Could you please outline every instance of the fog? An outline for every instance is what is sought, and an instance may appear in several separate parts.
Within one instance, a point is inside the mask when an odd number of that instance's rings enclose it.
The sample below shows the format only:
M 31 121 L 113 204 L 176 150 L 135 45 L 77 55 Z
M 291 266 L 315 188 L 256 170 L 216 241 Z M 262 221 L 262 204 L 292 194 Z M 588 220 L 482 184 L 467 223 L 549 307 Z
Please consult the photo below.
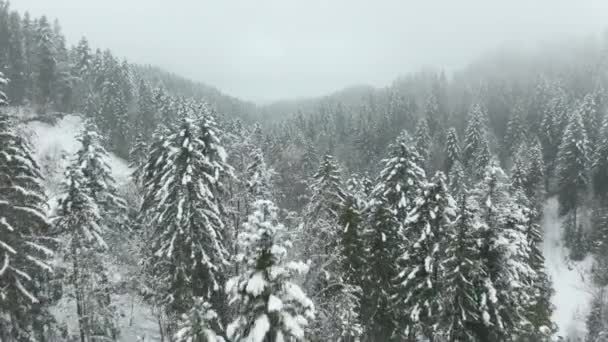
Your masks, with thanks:
M 446 1 L 352 0 L 250 0 L 176 0 L 172 1 L 146 0 L 16 0 L 11 4 L 14 9 L 59 19 L 70 43 L 75 43 L 82 35 L 86 36 L 94 47 L 109 48 L 118 55 L 139 63 L 156 65 L 192 79 L 214 86 L 231 95 L 258 102 L 269 102 L 281 99 L 321 95 L 354 84 L 388 85 L 398 75 L 425 67 L 434 67 L 449 70 L 461 67 L 486 51 L 506 46 L 515 49 L 525 49 L 542 41 L 568 36 L 599 34 L 608 26 L 608 0 L 516 0 L 502 1 L 476 0 Z

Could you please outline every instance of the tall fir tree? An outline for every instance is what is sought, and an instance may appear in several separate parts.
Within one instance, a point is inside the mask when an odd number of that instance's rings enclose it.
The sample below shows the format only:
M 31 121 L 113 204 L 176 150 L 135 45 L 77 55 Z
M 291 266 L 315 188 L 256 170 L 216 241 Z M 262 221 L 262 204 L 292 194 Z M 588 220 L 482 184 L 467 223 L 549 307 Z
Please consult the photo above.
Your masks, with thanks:
M 416 150 L 425 164 L 429 165 L 428 164 L 430 156 L 431 142 L 431 138 L 428 124 L 426 119 L 420 119 L 417 124 L 415 136 Z
M 447 245 L 445 249 L 446 258 L 443 264 L 444 280 L 443 309 L 440 315 L 441 319 L 440 327 L 446 340 L 451 342 L 460 341 L 473 341 L 478 340 L 478 334 L 484 324 L 480 310 L 481 295 L 486 291 L 483 287 L 487 272 L 481 258 L 481 250 L 478 243 L 482 226 L 479 220 L 476 205 L 472 203 L 468 194 L 465 192 L 459 195 L 457 215 L 454 223 L 447 232 Z
M 454 127 L 449 127 L 446 138 L 446 145 L 445 149 L 446 153 L 445 168 L 446 172 L 450 172 L 452 168 L 456 162 L 460 162 L 461 158 L 461 149 L 459 140 L 458 135 Z
M 396 309 L 402 315 L 406 316 L 403 334 L 404 338 L 408 338 L 412 336 L 424 336 L 434 342 L 439 333 L 438 328 L 441 321 L 441 313 L 444 309 L 442 295 L 443 291 L 442 282 L 441 265 L 445 259 L 445 250 L 447 243 L 446 236 L 456 214 L 456 203 L 449 194 L 444 176 L 440 171 L 423 189 L 421 196 L 415 200 L 413 207 L 405 221 L 404 234 L 409 242 L 400 260 L 403 266 L 396 278 L 398 284 L 397 292 L 394 297 Z
M 210 302 L 221 316 L 222 291 L 227 264 L 226 235 L 223 204 L 220 200 L 224 191 L 223 180 L 232 173 L 225 161 L 226 157 L 213 119 L 208 112 L 194 113 L 183 119 L 178 131 L 158 137 L 150 152 L 150 158 L 144 169 L 143 183 L 144 189 L 144 200 L 141 212 L 142 221 L 149 226 L 151 239 L 147 261 L 147 269 L 155 284 L 155 301 L 162 305 L 170 317 L 179 317 L 190 309 L 191 298 L 198 297 Z M 170 326 L 169 332 L 175 328 Z
M 588 189 L 590 184 L 588 174 L 588 168 L 589 164 L 588 141 L 582 119 L 579 111 L 575 111 L 571 116 L 562 141 L 559 147 L 557 170 L 558 178 L 558 190 L 559 212 L 560 216 L 567 216 L 564 222 L 564 237 L 566 245 L 571 249 L 571 256 L 579 260 L 586 253 L 584 243 L 582 222 L 579 218 L 579 213 L 580 209 L 585 203 Z
M 39 166 L 35 161 L 29 144 L 16 129 L 13 119 L 0 111 L 0 292 L 0 339 L 8 341 L 40 341 L 45 339 L 44 315 L 48 315 L 44 292 L 49 276 L 52 272 L 51 259 L 54 255 L 49 237 L 50 224 L 46 215 L 46 198 L 42 183 L 42 177 Z M 4 93 L 0 90 L 0 102 L 6 103 Z M 0 84 L 6 84 L 4 78 L 0 77 Z
M 255 342 L 292 340 L 297 341 L 305 341 L 308 322 L 314 318 L 314 305 L 304 292 L 295 282 L 294 277 L 308 269 L 302 262 L 286 262 L 288 249 L 293 245 L 286 237 L 286 229 L 278 220 L 278 208 L 269 200 L 258 200 L 254 205 L 254 210 L 246 223 L 244 232 L 239 236 L 240 254 L 237 259 L 245 265 L 244 270 L 228 282 L 226 287 L 231 297 L 230 302 L 237 307 L 237 312 L 233 321 L 227 327 L 228 338 L 235 341 L 250 341 Z
M 471 107 L 471 109 L 468 115 L 467 126 L 465 131 L 464 144 L 462 155 L 462 161 L 465 167 L 470 168 L 476 168 L 478 165 L 478 157 L 483 150 L 487 145 L 487 130 L 485 122 L 486 117 L 481 105 L 477 104 Z

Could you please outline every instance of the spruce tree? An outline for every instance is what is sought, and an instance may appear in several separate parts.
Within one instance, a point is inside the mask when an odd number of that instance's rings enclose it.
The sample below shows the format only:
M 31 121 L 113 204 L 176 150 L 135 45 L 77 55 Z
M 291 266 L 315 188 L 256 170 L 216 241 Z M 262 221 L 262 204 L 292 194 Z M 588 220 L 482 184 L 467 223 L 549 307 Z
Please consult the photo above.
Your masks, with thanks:
M 608 199 L 608 116 L 606 116 L 603 121 L 597 140 L 598 141 L 593 154 L 591 162 L 591 169 L 594 193 L 603 200 Z
M 580 113 L 579 111 L 575 111 L 571 116 L 568 126 L 566 128 L 562 142 L 559 147 L 557 172 L 558 176 L 558 190 L 559 212 L 560 216 L 567 216 L 564 222 L 564 235 L 566 246 L 572 249 L 573 257 L 577 259 L 581 258 L 586 253 L 582 233 L 584 228 L 581 225 L 581 221 L 578 217 L 578 212 L 585 201 L 589 185 L 588 168 L 589 164 L 588 157 L 588 142 L 587 137 Z
M 480 309 L 481 294 L 485 292 L 483 286 L 487 273 L 481 258 L 478 241 L 482 226 L 477 216 L 475 205 L 472 205 L 467 193 L 459 195 L 456 220 L 447 232 L 447 245 L 445 249 L 446 258 L 443 264 L 444 280 L 443 284 L 444 292 L 443 297 L 444 301 L 440 327 L 446 339 L 451 342 L 460 341 L 474 341 L 479 338 L 478 333 L 483 324 Z
M 561 136 L 565 135 L 564 128 L 568 122 L 567 117 L 567 111 L 568 111 L 566 94 L 559 86 L 555 85 L 551 91 L 551 95 L 545 107 L 540 127 L 539 134 L 543 148 L 543 156 L 547 172 L 547 180 L 553 176 L 559 158 L 558 154 L 560 149 L 560 142 L 564 141 Z
M 417 124 L 415 136 L 416 146 L 416 150 L 420 156 L 421 159 L 428 165 L 430 154 L 431 142 L 431 138 L 427 120 L 420 119 Z
M 450 172 L 452 168 L 456 162 L 460 162 L 461 156 L 461 151 L 459 139 L 455 128 L 451 126 L 448 130 L 446 140 L 446 148 L 445 146 L 446 153 L 446 157 L 445 166 L 446 172 Z
M 254 205 L 254 211 L 249 217 L 243 233 L 239 236 L 240 254 L 237 259 L 245 265 L 244 270 L 228 282 L 226 287 L 231 297 L 230 301 L 237 309 L 237 313 L 233 321 L 227 327 L 228 338 L 234 341 L 249 341 L 256 342 L 292 340 L 305 342 L 308 322 L 314 318 L 314 306 L 312 302 L 295 282 L 293 277 L 306 271 L 307 266 L 300 262 L 286 262 L 286 256 L 291 244 L 286 237 L 285 227 L 278 222 L 277 207 L 269 200 L 258 200 Z
M 163 306 L 169 317 L 178 317 L 190 310 L 192 297 L 199 297 L 213 304 L 221 316 L 221 292 L 224 282 L 224 272 L 228 264 L 225 238 L 227 234 L 223 220 L 224 212 L 221 196 L 224 191 L 223 181 L 230 173 L 230 168 L 225 162 L 225 152 L 219 142 L 219 135 L 212 117 L 205 113 L 194 113 L 183 119 L 179 130 L 165 135 L 159 134 L 157 142 L 152 146 L 149 159 L 145 167 L 143 176 L 144 198 L 141 213 L 142 222 L 150 228 L 150 246 L 146 262 L 148 271 L 155 284 L 155 301 Z
M 525 184 L 524 188 L 527 197 L 530 201 L 531 206 L 539 215 L 542 211 L 542 204 L 545 197 L 545 169 L 543 161 L 541 144 L 538 138 L 534 138 L 531 144 L 527 145 L 527 160 L 525 180 Z
M 394 304 L 401 314 L 406 316 L 408 323 L 403 332 L 405 337 L 423 335 L 432 341 L 437 336 L 441 313 L 443 309 L 441 264 L 445 258 L 445 249 L 447 244 L 446 235 L 454 217 L 456 205 L 453 198 L 449 195 L 443 174 L 439 172 L 423 189 L 422 194 L 415 201 L 413 207 L 405 221 L 404 234 L 410 242 L 400 259 L 402 267 L 396 279 L 398 286 Z
M 0 340 L 32 341 L 44 339 L 44 329 L 40 324 L 45 324 L 42 320 L 47 313 L 46 301 L 43 292 L 47 285 L 48 277 L 52 272 L 50 261 L 54 254 L 52 250 L 49 235 L 50 224 L 46 216 L 46 199 L 39 167 L 35 161 L 28 142 L 19 134 L 11 117 L 4 113 L 0 113 L 0 266 Z M 4 93 L 0 92 L 0 101 L 5 101 Z M 5 80 L 0 77 L 1 83 L 6 84 Z
M 178 342 L 223 342 L 224 340 L 218 336 L 214 329 L 219 325 L 219 316 L 212 308 L 211 304 L 200 298 L 193 298 L 194 303 L 192 307 L 187 313 L 183 315 L 178 323 L 177 331 L 173 337 L 173 341 Z
M 451 169 L 448 175 L 449 188 L 452 194 L 457 197 L 461 195 L 466 188 L 467 184 L 467 178 L 465 175 L 464 170 L 460 162 L 456 162 Z
M 334 339 L 349 337 L 353 338 L 359 329 L 352 329 L 353 325 L 358 327 L 358 301 L 355 295 L 357 289 L 350 284 L 346 283 L 346 275 L 342 267 L 344 256 L 341 252 L 341 240 L 340 213 L 346 196 L 340 181 L 340 169 L 331 155 L 325 155 L 317 171 L 313 176 L 310 182 L 310 191 L 312 195 L 305 212 L 303 238 L 304 251 L 303 256 L 307 261 L 311 260 L 311 271 L 307 275 L 304 286 L 311 295 L 316 304 L 318 315 L 311 328 L 315 339 L 323 338 Z
M 109 281 L 110 276 L 104 264 L 104 252 L 108 247 L 103 236 L 107 234 L 107 228 L 101 214 L 101 205 L 95 198 L 93 189 L 79 164 L 75 161 L 68 169 L 64 186 L 64 194 L 61 199 L 61 204 L 54 222 L 58 234 L 68 241 L 64 253 L 71 267 L 70 284 L 73 288 L 73 294 L 76 299 L 76 306 L 81 342 L 89 341 L 93 338 L 103 338 L 115 340 L 119 332 L 111 300 L 111 295 L 114 291 Z
M 38 21 L 36 35 L 36 62 L 35 66 L 36 92 L 36 103 L 40 106 L 43 111 L 46 111 L 49 104 L 53 102 L 52 96 L 53 92 L 53 86 L 56 79 L 57 63 L 55 46 L 53 40 L 53 33 L 50 24 L 44 15 Z
M 362 304 L 362 320 L 366 325 L 366 335 L 373 340 L 387 340 L 398 339 L 397 317 L 393 311 L 393 302 L 391 298 L 395 291 L 394 280 L 399 271 L 396 262 L 405 246 L 405 242 L 401 233 L 407 216 L 413 205 L 415 199 L 421 191 L 426 181 L 425 171 L 419 165 L 420 159 L 419 155 L 409 143 L 407 135 L 402 134 L 391 148 L 391 153 L 383 162 L 383 168 L 378 178 L 377 183 L 372 192 L 366 221 L 367 228 L 363 232 L 367 254 L 365 258 L 366 275 L 362 283 L 362 290 L 366 295 Z
M 486 169 L 485 177 L 479 182 L 474 190 L 474 195 L 480 207 L 480 214 L 483 224 L 481 231 L 481 259 L 487 272 L 487 276 L 484 282 L 485 291 L 481 295 L 480 308 L 484 326 L 478 333 L 486 338 L 503 339 L 509 337 L 522 335 L 526 321 L 525 314 L 526 305 L 531 301 L 530 295 L 529 282 L 534 276 L 534 271 L 529 265 L 530 247 L 526 233 L 526 218 L 523 213 L 523 209 L 517 204 L 508 192 L 508 178 L 494 160 Z
M 477 104 L 471 107 L 471 109 L 468 115 L 466 131 L 465 129 L 464 146 L 462 156 L 462 161 L 465 167 L 470 169 L 477 168 L 483 160 L 479 160 L 481 154 L 481 158 L 486 158 L 483 154 L 487 151 L 483 150 L 487 148 L 487 130 L 485 122 L 486 118 L 481 105 Z
M 507 124 L 507 128 L 506 133 L 504 138 L 504 142 L 505 154 L 510 158 L 514 157 L 516 153 L 520 150 L 521 145 L 526 141 L 526 128 L 524 122 L 523 107 L 521 103 L 517 103 L 514 108 Z

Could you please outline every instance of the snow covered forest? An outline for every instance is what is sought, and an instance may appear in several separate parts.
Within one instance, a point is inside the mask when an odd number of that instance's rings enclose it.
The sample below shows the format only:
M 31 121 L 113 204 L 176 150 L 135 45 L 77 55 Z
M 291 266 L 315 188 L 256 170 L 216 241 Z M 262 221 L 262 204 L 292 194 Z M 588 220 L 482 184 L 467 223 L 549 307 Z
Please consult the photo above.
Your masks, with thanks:
M 388 87 L 354 86 L 322 97 L 257 105 L 225 94 L 212 87 L 151 66 L 137 65 L 119 57 L 120 51 L 101 50 L 84 38 L 70 47 L 58 21 L 13 11 L 7 2 L 0 0 L 0 342 L 119 341 L 207 342 L 384 341 L 457 342 L 608 342 L 608 36 L 546 45 L 539 54 L 487 56 L 451 73 L 428 69 L 398 77 Z

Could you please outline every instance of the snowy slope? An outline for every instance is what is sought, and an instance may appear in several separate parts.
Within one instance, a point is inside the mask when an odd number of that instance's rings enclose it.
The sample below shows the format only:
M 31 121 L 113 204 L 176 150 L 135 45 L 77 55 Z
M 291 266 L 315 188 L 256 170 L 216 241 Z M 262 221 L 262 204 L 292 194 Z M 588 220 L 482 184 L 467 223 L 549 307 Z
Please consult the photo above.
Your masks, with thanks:
M 569 261 L 568 256 L 568 251 L 563 245 L 562 238 L 561 221 L 558 215 L 558 203 L 556 198 L 552 197 L 546 203 L 544 208 L 543 229 L 544 234 L 543 251 L 545 257 L 547 270 L 552 279 L 555 291 L 553 299 L 555 310 L 553 319 L 557 323 L 560 335 L 564 337 L 585 337 L 585 320 L 591 297 L 590 287 L 587 281 L 587 277 L 592 261 L 590 256 L 578 263 Z
M 49 205 L 54 206 L 54 200 L 59 192 L 59 187 L 65 168 L 69 163 L 75 153 L 80 147 L 77 137 L 83 127 L 83 123 L 80 117 L 75 115 L 67 115 L 53 125 L 37 121 L 31 121 L 25 125 L 24 132 L 30 136 L 32 145 L 35 150 L 35 157 L 40 164 L 46 177 L 45 184 L 50 200 Z M 121 327 L 121 341 L 129 342 L 138 341 L 158 341 L 158 327 L 152 311 L 136 296 L 122 295 L 114 298 L 119 308 L 119 323 Z M 62 300 L 53 308 L 53 312 L 59 324 L 67 327 L 71 334 L 77 330 L 77 321 L 75 303 L 70 300 Z M 129 176 L 132 171 L 124 160 L 110 153 L 106 161 L 111 168 L 119 189 L 125 188 L 129 181 Z M 119 279 L 121 270 L 116 270 Z

